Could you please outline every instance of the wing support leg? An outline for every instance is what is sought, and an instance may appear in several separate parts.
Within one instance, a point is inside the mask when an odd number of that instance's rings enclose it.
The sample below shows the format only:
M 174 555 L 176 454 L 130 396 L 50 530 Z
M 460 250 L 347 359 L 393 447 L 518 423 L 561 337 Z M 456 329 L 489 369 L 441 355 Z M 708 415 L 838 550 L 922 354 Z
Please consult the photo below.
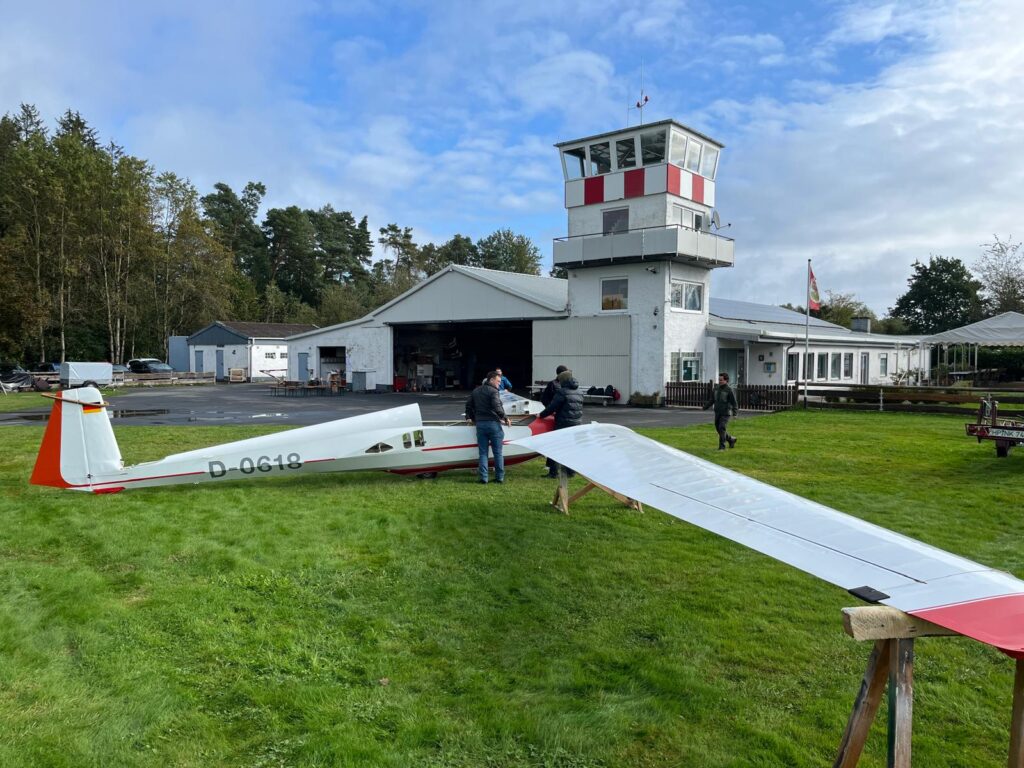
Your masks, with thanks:
M 593 490 L 597 489 L 605 492 L 631 509 L 643 512 L 643 507 L 641 503 L 589 479 L 583 488 L 569 497 L 568 490 L 568 476 L 564 467 L 559 464 L 558 479 L 558 485 L 551 503 L 556 509 L 566 515 L 569 515 L 569 506 Z

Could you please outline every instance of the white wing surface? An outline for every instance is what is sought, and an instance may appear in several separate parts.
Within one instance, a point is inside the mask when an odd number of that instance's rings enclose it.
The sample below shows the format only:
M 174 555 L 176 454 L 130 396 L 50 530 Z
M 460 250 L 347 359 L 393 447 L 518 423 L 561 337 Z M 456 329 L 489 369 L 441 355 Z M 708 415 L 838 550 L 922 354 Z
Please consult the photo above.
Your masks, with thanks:
M 524 438 L 514 442 L 549 457 L 612 490 L 763 553 L 841 587 L 866 600 L 883 603 L 994 646 L 1017 658 L 1024 658 L 1024 583 L 1007 573 L 998 571 L 779 489 L 639 435 L 624 426 L 593 424 Z

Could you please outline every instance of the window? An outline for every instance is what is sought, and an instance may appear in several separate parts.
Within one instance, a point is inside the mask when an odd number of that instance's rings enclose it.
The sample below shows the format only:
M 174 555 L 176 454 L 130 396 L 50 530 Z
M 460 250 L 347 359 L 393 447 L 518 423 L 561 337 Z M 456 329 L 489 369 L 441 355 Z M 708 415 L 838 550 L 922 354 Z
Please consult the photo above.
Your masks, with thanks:
M 383 442 L 379 442 L 366 450 L 365 453 L 372 454 L 382 453 L 387 451 L 392 450 L 392 446 L 388 444 Z
M 664 162 L 665 158 L 666 142 L 666 132 L 662 130 L 640 134 L 642 165 L 649 165 Z
M 579 147 L 570 150 L 566 150 L 563 154 L 565 169 L 565 176 L 567 180 L 576 179 L 585 176 L 585 147 Z
M 817 356 L 817 368 L 816 379 L 821 380 L 828 380 L 828 353 L 819 353 Z
M 695 173 L 699 172 L 702 144 L 690 138 L 687 145 L 685 165 L 686 169 Z
M 680 131 L 673 129 L 671 133 L 670 158 L 670 162 L 681 167 L 684 165 L 685 154 L 687 142 L 687 136 Z
M 848 353 L 843 353 L 843 379 L 852 379 L 853 375 L 853 352 Z
M 703 306 L 702 302 L 703 290 L 703 285 L 699 283 L 693 283 L 681 281 L 673 281 L 671 288 L 671 308 L 698 312 L 702 311 Z
M 814 353 L 808 353 L 808 354 L 804 361 L 803 376 L 805 380 L 809 380 L 813 379 L 814 365 Z
M 403 448 L 408 449 L 412 447 L 412 439 L 410 433 L 403 433 Z
M 705 146 L 704 148 L 700 171 L 701 175 L 714 180 L 716 170 L 717 162 L 719 154 L 719 150 L 709 146 Z
M 628 214 L 629 208 L 618 208 L 603 211 L 603 234 L 607 235 L 612 234 L 627 232 L 629 228 Z
M 795 353 L 789 353 L 787 357 L 786 380 L 797 380 L 799 368 L 799 354 Z
M 611 278 L 601 280 L 601 311 L 624 310 L 628 308 L 628 280 L 625 278 Z
M 423 430 L 417 430 L 413 432 L 414 443 L 416 447 L 424 447 L 426 444 L 425 438 Z
M 274 352 L 266 352 L 265 355 L 265 359 L 276 359 L 276 353 Z
M 683 206 L 673 205 L 675 221 L 683 227 L 690 229 L 693 229 L 694 225 L 694 211 Z
M 284 360 L 288 358 L 288 353 L 286 352 L 281 352 L 280 355 L 280 360 Z
M 831 353 L 830 379 L 840 379 L 840 353 Z
M 879 372 L 880 376 L 888 376 L 888 357 L 887 353 L 879 353 Z
M 609 142 L 603 142 L 590 145 L 590 175 L 603 174 L 611 172 L 611 161 L 610 146 Z
M 634 137 L 627 139 L 621 139 L 616 141 L 616 164 L 617 169 L 632 168 L 636 166 L 636 149 Z
M 671 355 L 671 367 L 670 376 L 672 381 L 699 381 L 701 377 L 701 371 L 702 353 L 698 352 L 673 352 Z

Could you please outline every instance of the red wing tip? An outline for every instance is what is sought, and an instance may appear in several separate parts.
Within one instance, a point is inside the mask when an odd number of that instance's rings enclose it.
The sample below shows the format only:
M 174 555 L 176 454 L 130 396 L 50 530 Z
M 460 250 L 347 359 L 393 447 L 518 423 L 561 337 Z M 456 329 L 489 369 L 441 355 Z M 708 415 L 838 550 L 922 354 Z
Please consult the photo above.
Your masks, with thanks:
M 1024 658 L 1024 593 L 1015 593 L 907 612 L 915 616 L 992 646 L 1014 658 Z
M 109 494 L 118 493 L 125 490 L 125 487 L 117 486 L 119 487 L 95 488 L 91 490 L 95 494 Z

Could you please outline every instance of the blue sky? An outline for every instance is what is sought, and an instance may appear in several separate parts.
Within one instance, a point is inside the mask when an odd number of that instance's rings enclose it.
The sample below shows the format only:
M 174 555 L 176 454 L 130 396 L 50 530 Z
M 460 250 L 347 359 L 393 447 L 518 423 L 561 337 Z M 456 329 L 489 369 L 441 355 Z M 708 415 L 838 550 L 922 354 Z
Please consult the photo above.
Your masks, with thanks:
M 714 273 L 712 294 L 763 303 L 803 302 L 805 260 L 812 257 L 821 289 L 854 294 L 882 315 L 905 289 L 913 260 L 939 253 L 973 263 L 992 236 L 1019 236 L 1024 200 L 1024 41 L 1024 2 L 707 2 L 695 0 L 552 2 L 177 2 L 170 7 L 130 2 L 6 4 L 0 35 L 0 112 L 33 102 L 50 121 L 68 107 L 79 111 L 107 138 L 162 169 L 188 176 L 203 194 L 221 180 L 239 189 L 251 179 L 268 185 L 267 205 L 333 206 L 369 216 L 374 228 L 392 222 L 413 227 L 417 242 L 442 242 L 457 232 L 478 238 L 504 226 L 532 237 L 549 263 L 552 238 L 566 233 L 561 174 L 554 143 L 635 123 L 642 61 L 648 121 L 672 117 L 725 143 L 718 176 L 718 210 L 736 244 L 736 267 Z

